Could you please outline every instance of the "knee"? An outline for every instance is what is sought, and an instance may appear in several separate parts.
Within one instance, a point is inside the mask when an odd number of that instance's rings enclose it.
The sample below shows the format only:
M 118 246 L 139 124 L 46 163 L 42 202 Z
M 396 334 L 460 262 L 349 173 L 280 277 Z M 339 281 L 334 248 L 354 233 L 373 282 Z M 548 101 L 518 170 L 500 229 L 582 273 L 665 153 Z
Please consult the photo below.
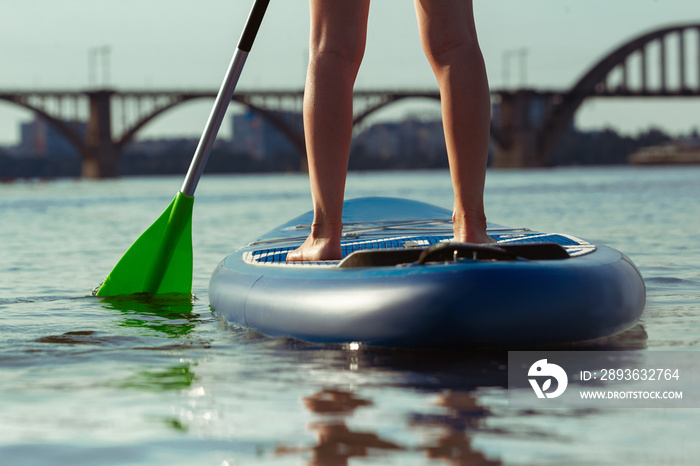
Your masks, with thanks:
M 442 30 L 440 33 L 428 34 L 423 40 L 423 47 L 426 55 L 433 66 L 449 65 L 454 63 L 456 60 L 469 62 L 476 58 L 480 57 L 481 53 L 476 35 L 468 33 L 468 31 L 446 31 Z
M 338 69 L 338 71 L 347 70 L 357 72 L 361 64 L 364 53 L 364 42 L 359 42 L 353 39 L 344 41 L 336 41 L 322 40 L 315 43 L 312 42 L 310 53 L 310 59 L 312 63 L 333 63 Z
M 310 55 L 310 66 L 321 63 L 328 64 L 342 72 L 346 70 L 358 70 L 364 54 L 369 6 L 369 0 L 311 0 Z

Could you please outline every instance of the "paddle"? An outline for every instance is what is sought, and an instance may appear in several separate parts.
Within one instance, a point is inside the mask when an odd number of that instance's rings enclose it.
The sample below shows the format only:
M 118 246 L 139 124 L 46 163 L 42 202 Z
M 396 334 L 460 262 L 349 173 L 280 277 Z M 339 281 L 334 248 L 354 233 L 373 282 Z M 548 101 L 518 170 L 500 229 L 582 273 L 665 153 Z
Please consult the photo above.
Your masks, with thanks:
M 141 293 L 157 294 L 174 293 L 191 294 L 192 286 L 193 260 L 191 224 L 195 189 L 202 174 L 215 139 L 235 89 L 247 56 L 250 51 L 270 0 L 255 0 L 246 24 L 219 91 L 182 186 L 175 198 L 163 213 L 136 241 L 122 257 L 95 294 L 99 296 L 114 296 Z

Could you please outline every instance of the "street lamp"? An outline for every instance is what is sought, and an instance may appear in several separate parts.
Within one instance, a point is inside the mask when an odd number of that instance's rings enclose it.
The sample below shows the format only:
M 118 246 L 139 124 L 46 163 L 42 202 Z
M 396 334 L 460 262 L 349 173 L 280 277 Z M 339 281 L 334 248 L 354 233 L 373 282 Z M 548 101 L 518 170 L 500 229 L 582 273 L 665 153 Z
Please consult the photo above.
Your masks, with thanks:
M 110 58 L 111 48 L 108 44 L 103 46 L 88 48 L 88 83 L 90 87 L 94 87 L 98 85 L 97 79 L 98 71 L 98 59 L 101 59 L 102 65 L 102 85 L 105 86 L 109 83 L 110 65 Z
M 526 83 L 527 66 L 526 61 L 529 50 L 525 47 L 522 48 L 505 50 L 502 55 L 502 66 L 503 86 L 507 87 L 510 80 L 510 60 L 515 56 L 519 57 L 519 87 L 525 87 Z

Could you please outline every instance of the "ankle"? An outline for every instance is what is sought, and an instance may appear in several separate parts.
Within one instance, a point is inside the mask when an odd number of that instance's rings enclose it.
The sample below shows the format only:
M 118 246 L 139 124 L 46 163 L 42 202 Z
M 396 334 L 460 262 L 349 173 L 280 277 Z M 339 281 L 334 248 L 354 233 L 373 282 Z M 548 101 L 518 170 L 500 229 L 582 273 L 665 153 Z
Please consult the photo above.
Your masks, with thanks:
M 487 227 L 487 221 L 483 210 L 471 211 L 461 211 L 455 210 L 452 217 L 453 223 L 454 241 L 460 242 L 481 243 L 489 243 L 493 241 L 486 233 Z
M 338 239 L 342 236 L 342 232 L 343 224 L 339 221 L 335 222 L 321 221 L 314 220 L 311 226 L 311 232 L 310 236 L 313 238 L 317 238 Z
M 487 226 L 487 220 L 483 210 L 464 210 L 454 209 L 452 216 L 453 225 L 468 226 L 471 228 L 476 228 L 485 230 Z

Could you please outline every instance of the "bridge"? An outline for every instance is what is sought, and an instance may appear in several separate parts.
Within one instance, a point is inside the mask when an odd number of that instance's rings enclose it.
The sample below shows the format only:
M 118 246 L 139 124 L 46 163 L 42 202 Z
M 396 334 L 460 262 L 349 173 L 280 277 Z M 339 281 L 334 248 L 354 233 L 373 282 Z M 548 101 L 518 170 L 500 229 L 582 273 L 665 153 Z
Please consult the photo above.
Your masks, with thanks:
M 493 111 L 491 133 L 494 144 L 493 167 L 523 167 L 546 166 L 556 144 L 571 122 L 576 111 L 587 98 L 682 98 L 700 96 L 700 22 L 666 27 L 643 34 L 618 47 L 596 63 L 569 90 L 492 90 Z M 82 173 L 86 178 L 118 177 L 120 153 L 142 128 L 159 116 L 181 104 L 198 99 L 216 97 L 216 91 L 180 90 L 134 90 L 94 89 L 88 90 L 0 91 L 0 99 L 30 110 L 54 126 L 81 154 L 83 161 Z M 299 128 L 281 116 L 282 111 L 302 112 L 303 90 L 282 90 L 278 91 L 239 91 L 232 100 L 259 114 L 286 136 L 305 161 L 305 147 L 303 135 Z M 354 123 L 358 125 L 375 112 L 396 102 L 408 99 L 441 99 L 436 90 L 359 90 L 354 93 L 355 112 Z M 83 138 L 72 122 L 87 114 L 87 131 Z M 694 40 L 696 53 L 689 58 L 688 40 Z M 697 70 L 697 75 L 690 76 L 689 70 Z
M 641 35 L 616 48 L 596 63 L 567 91 L 542 91 L 528 90 L 495 92 L 498 111 L 492 121 L 492 135 L 495 141 L 493 165 L 499 167 L 521 167 L 546 166 L 555 145 L 572 121 L 574 115 L 585 99 L 592 98 L 683 98 L 700 96 L 700 23 L 692 23 L 661 28 Z M 689 60 L 687 44 L 689 40 L 695 40 L 695 54 Z M 689 71 L 692 67 L 698 73 L 691 77 Z M 671 45 L 676 47 L 672 60 Z M 652 59 L 657 62 L 657 67 L 652 67 Z

